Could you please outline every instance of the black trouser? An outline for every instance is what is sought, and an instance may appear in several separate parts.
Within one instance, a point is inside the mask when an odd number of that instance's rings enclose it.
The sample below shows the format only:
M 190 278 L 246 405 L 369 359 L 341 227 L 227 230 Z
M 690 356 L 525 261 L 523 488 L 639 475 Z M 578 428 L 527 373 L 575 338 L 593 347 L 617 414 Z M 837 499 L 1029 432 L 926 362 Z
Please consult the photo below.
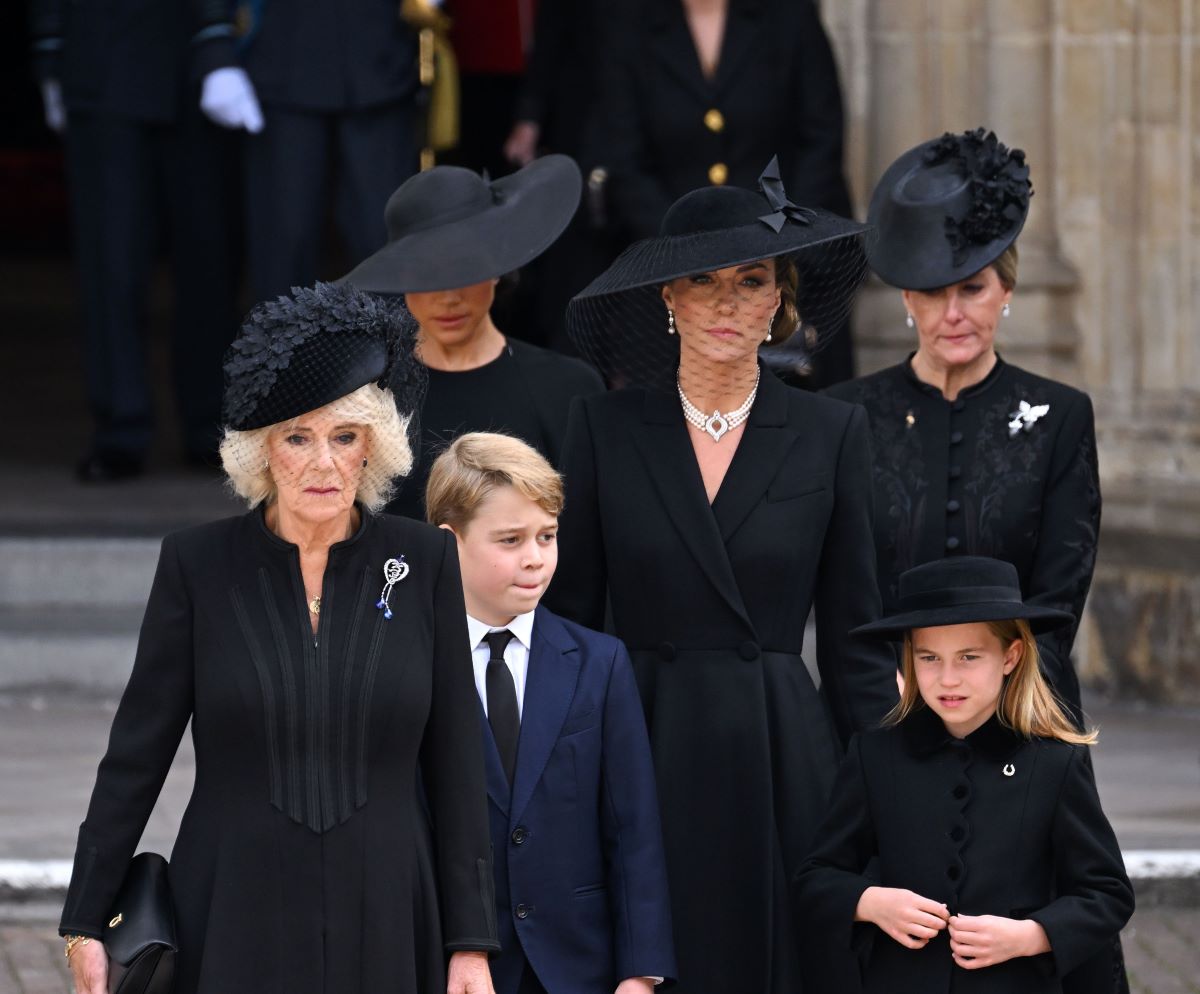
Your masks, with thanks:
M 310 285 L 318 278 L 329 183 L 336 178 L 335 212 L 350 268 L 382 246 L 387 238 L 383 210 L 392 192 L 416 170 L 417 160 L 411 100 L 361 110 L 331 113 L 264 105 L 264 130 L 247 140 L 245 161 L 247 240 L 250 287 L 256 301 L 287 293 L 291 287 Z
M 232 136 L 208 123 L 190 101 L 176 124 L 157 124 L 111 114 L 71 112 L 66 135 L 66 157 L 84 328 L 85 370 L 89 404 L 95 422 L 93 447 L 97 452 L 142 459 L 149 444 L 153 426 L 152 399 L 146 357 L 145 311 L 147 291 L 163 219 L 169 235 L 174 285 L 173 371 L 185 449 L 199 456 L 216 449 L 222 390 L 222 356 L 236 329 L 234 303 L 237 257 L 232 230 Z

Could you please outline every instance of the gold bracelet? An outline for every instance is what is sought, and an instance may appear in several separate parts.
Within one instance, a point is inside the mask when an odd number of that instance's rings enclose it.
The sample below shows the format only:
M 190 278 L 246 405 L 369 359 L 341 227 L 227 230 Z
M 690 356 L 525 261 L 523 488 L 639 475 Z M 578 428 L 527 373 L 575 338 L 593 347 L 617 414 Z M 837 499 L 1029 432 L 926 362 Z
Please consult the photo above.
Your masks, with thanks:
M 65 943 L 64 957 L 69 961 L 72 954 L 77 945 L 86 945 L 90 943 L 92 937 L 77 935 L 64 935 Z

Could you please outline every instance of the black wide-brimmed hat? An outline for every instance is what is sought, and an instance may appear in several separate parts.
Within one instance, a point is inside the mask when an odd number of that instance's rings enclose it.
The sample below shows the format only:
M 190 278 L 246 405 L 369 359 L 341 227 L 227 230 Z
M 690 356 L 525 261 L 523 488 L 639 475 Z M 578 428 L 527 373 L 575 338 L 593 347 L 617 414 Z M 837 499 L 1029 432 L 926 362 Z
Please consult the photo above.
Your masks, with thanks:
M 659 235 L 634 243 L 569 303 L 567 315 L 568 331 L 576 346 L 611 382 L 649 384 L 672 381 L 678 361 L 678 338 L 667 334 L 667 310 L 660 293 L 662 285 L 678 278 L 783 256 L 793 258 L 799 274 L 797 301 L 803 334 L 791 336 L 792 347 L 813 353 L 845 322 L 851 301 L 867 270 L 861 239 L 869 227 L 824 210 L 799 206 L 787 199 L 776 158 L 772 159 L 760 177 L 757 192 L 732 186 L 706 187 L 687 193 L 671 206 L 661 223 Z
M 398 301 L 363 293 L 350 286 L 318 283 L 313 288 L 294 288 L 291 295 L 257 304 L 246 317 L 239 334 L 226 353 L 223 416 L 227 428 L 244 431 L 285 422 L 326 405 L 372 382 L 393 392 L 398 409 L 406 415 L 419 409 L 427 379 L 426 369 L 414 355 L 417 323 Z
M 987 557 L 958 556 L 929 562 L 904 571 L 899 578 L 899 599 L 896 613 L 853 630 L 852 634 L 875 636 L 898 641 L 911 629 L 983 622 L 1025 619 L 1036 635 L 1074 622 L 1074 616 L 1069 612 L 1025 603 L 1022 598 L 1016 567 L 1007 562 Z
M 493 181 L 465 168 L 441 165 L 412 176 L 391 195 L 384 210 L 389 242 L 365 260 L 339 281 L 369 292 L 395 294 L 444 290 L 467 286 L 504 275 L 527 264 L 548 248 L 563 233 L 577 209 L 583 182 L 577 165 L 569 156 L 555 154 L 542 157 L 512 174 Z
M 873 192 L 867 218 L 878 230 L 867 251 L 870 266 L 883 281 L 901 289 L 932 290 L 964 280 L 994 262 L 1018 237 L 1027 216 L 1032 189 L 1023 150 L 1006 148 L 991 131 L 980 128 L 960 134 L 949 133 L 908 150 L 887 168 Z

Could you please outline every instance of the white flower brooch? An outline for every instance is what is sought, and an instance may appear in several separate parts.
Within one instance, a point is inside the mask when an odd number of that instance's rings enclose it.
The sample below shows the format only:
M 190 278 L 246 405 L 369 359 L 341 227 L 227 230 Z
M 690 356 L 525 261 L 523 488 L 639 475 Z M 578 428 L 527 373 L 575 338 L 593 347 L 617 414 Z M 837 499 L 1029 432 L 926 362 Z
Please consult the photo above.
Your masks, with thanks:
M 1026 401 L 1022 400 L 1019 404 L 1018 410 L 1010 414 L 1010 420 L 1008 426 L 1010 437 L 1014 437 L 1023 431 L 1028 433 L 1036 422 L 1048 413 L 1050 409 L 1049 404 L 1031 405 Z

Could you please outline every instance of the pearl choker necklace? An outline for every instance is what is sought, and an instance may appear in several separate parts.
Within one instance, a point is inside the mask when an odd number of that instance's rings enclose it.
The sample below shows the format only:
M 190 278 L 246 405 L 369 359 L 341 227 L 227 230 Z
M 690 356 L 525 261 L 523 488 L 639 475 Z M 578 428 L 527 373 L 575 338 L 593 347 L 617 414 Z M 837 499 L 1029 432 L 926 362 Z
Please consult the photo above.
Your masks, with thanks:
M 736 428 L 746 420 L 755 400 L 762 370 L 758 370 L 753 388 L 744 402 L 736 409 L 724 414 L 716 409 L 708 417 L 689 400 L 684 392 L 677 373 L 677 389 L 685 419 L 696 428 L 705 432 L 717 443 L 731 429 Z

